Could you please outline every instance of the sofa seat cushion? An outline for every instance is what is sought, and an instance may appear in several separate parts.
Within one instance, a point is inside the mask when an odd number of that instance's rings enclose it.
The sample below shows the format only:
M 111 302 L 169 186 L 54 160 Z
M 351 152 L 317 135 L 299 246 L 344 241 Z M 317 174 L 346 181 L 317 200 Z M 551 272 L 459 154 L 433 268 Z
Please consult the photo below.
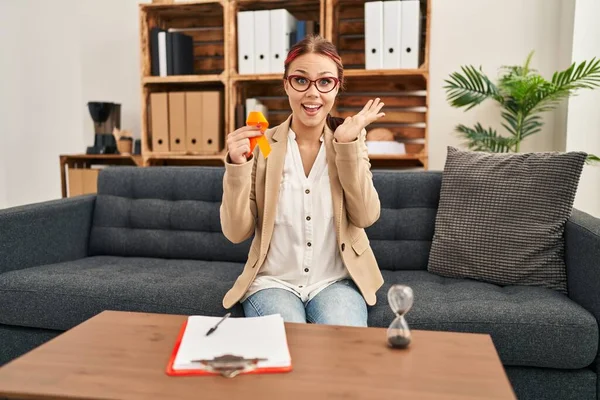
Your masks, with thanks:
M 191 315 L 203 315 L 220 316 L 227 312 L 222 306 L 222 299 L 242 270 L 243 264 L 223 262 L 212 262 L 189 260 L 114 257 L 110 256 L 95 256 L 74 261 L 29 268 L 0 274 L 0 323 L 4 324 L 47 329 L 66 330 L 105 310 L 131 311 Z M 232 311 L 232 316 L 243 316 L 243 310 L 239 304 Z
M 405 317 L 411 329 L 469 332 L 490 334 L 501 359 L 504 365 L 573 369 L 589 366 L 594 360 L 597 353 L 599 335 L 597 322 L 593 315 L 561 293 L 542 287 L 508 286 L 503 287 L 478 281 L 437 276 L 426 271 L 383 271 L 385 283 L 377 294 L 377 304 L 369 310 L 369 325 L 387 328 L 395 316 L 387 303 L 387 292 L 392 284 L 402 284 L 410 286 L 414 292 L 414 305 Z

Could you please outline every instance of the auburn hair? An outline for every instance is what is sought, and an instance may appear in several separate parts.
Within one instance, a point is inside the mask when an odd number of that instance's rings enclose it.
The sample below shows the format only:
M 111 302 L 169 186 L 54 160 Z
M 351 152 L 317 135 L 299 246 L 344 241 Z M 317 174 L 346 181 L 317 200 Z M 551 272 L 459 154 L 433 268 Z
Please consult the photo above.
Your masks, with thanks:
M 302 40 L 293 45 L 286 58 L 284 64 L 284 81 L 287 80 L 290 64 L 301 55 L 313 53 L 322 55 L 328 57 L 336 64 L 339 82 L 339 89 L 344 90 L 344 77 L 343 64 L 341 58 L 338 53 L 337 49 L 333 43 L 319 35 L 313 34 L 309 34 Z M 333 131 L 345 120 L 341 118 L 335 117 L 328 114 L 326 122 L 330 129 Z
M 334 44 L 330 41 L 316 34 L 310 34 L 303 39 L 292 46 L 284 63 L 284 80 L 287 79 L 289 67 L 292 62 L 301 55 L 313 53 L 322 55 L 328 57 L 336 64 L 338 75 L 340 90 L 343 89 L 344 79 L 344 74 L 342 61 Z

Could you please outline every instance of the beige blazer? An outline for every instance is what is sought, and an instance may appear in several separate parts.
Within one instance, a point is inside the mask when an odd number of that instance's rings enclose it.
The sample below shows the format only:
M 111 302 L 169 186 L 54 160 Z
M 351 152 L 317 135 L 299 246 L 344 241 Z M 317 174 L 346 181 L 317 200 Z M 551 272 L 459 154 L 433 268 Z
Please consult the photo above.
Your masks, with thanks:
M 223 299 L 223 307 L 230 308 L 241 299 L 255 278 L 266 258 L 272 236 L 287 145 L 290 117 L 284 123 L 267 130 L 265 134 L 271 145 L 271 153 L 266 160 L 255 147 L 253 158 L 247 163 L 238 165 L 227 162 L 223 183 L 223 194 L 220 215 L 223 234 L 234 243 L 240 243 L 254 235 L 247 261 L 241 274 Z M 376 291 L 383 285 L 383 279 L 364 229 L 376 222 L 380 214 L 380 203 L 378 194 L 373 186 L 367 147 L 365 143 L 366 131 L 354 142 L 340 143 L 334 142 L 332 129 L 325 125 L 324 137 L 334 212 L 338 249 L 350 275 L 360 290 L 367 304 L 372 305 L 376 304 Z

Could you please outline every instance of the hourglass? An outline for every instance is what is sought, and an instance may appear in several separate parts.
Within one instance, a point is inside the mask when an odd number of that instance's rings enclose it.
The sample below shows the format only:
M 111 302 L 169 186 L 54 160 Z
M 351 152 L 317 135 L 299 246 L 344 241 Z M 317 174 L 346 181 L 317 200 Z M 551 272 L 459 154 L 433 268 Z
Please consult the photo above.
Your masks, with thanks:
M 394 348 L 405 348 L 411 343 L 411 333 L 404 316 L 410 309 L 412 307 L 414 298 L 413 291 L 410 287 L 403 285 L 396 284 L 391 286 L 388 292 L 388 302 L 392 310 L 396 315 L 395 319 L 391 323 L 387 331 L 387 336 L 388 344 Z

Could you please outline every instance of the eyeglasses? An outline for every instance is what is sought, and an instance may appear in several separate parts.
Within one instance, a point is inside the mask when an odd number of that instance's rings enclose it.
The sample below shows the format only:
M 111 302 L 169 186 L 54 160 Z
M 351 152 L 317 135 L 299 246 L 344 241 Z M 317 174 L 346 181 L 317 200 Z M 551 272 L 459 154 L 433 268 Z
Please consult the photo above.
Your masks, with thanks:
M 339 79 L 332 77 L 325 77 L 319 78 L 315 80 L 311 80 L 303 76 L 299 75 L 291 75 L 286 78 L 293 89 L 299 92 L 304 92 L 308 90 L 313 83 L 317 90 L 322 93 L 327 93 L 332 91 L 339 84 Z

